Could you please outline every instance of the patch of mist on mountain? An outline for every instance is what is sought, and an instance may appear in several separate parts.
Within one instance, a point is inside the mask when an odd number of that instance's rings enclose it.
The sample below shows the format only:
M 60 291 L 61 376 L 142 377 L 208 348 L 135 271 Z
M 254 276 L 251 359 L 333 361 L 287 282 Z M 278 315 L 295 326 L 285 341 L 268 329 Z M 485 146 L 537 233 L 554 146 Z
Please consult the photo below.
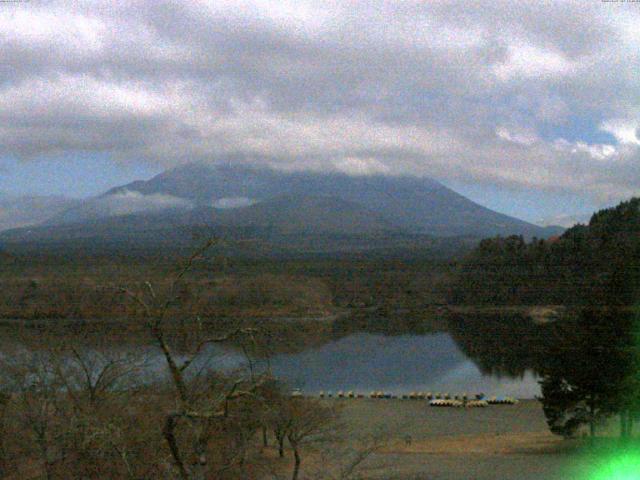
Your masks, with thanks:
M 213 207 L 219 209 L 233 209 L 251 206 L 257 202 L 252 199 L 245 197 L 224 197 L 215 200 L 212 204 Z
M 161 193 L 145 194 L 137 191 L 124 189 L 86 200 L 75 207 L 67 210 L 56 216 L 51 218 L 46 222 L 48 225 L 65 224 L 110 217 L 144 213 L 154 213 L 166 210 L 187 210 L 193 207 L 193 203 L 187 199 Z
M 126 214 L 96 217 L 89 220 L 53 225 L 49 224 L 31 228 L 26 231 L 19 229 L 4 232 L 2 238 L 16 240 L 23 238 L 29 241 L 59 240 L 96 237 L 115 238 L 120 236 L 146 234 L 171 230 L 181 230 L 192 226 L 218 228 L 229 230 L 260 232 L 263 236 L 275 233 L 279 235 L 365 235 L 381 233 L 402 233 L 398 228 L 376 213 L 346 201 L 331 197 L 297 196 L 282 196 L 246 207 L 232 209 L 228 208 L 201 207 L 185 208 L 183 203 L 176 203 L 157 211 L 134 212 Z

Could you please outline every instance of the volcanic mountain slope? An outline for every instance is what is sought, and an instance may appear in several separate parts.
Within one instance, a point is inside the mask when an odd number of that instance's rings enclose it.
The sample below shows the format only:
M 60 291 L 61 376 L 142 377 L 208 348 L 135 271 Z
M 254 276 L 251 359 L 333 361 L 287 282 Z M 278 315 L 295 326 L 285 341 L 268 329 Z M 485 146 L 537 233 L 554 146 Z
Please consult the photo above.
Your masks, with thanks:
M 43 222 L 49 218 L 60 214 L 80 205 L 81 201 L 60 196 L 17 196 L 4 194 L 0 193 L 0 231 L 13 228 L 17 228 L 32 225 L 36 225 Z
M 404 231 L 439 236 L 454 236 L 458 235 L 483 237 L 499 235 L 521 234 L 527 237 L 545 237 L 559 232 L 557 228 L 543 228 L 491 210 L 475 203 L 432 179 L 424 178 L 385 176 L 352 176 L 340 173 L 286 172 L 247 166 L 213 165 L 195 163 L 169 170 L 147 181 L 138 181 L 111 190 L 104 196 L 130 195 L 131 191 L 144 195 L 187 200 L 198 206 L 223 206 L 232 205 L 243 206 L 283 196 L 298 197 L 330 197 L 352 203 L 377 214 L 381 218 Z
M 281 234 L 334 235 L 361 235 L 387 233 L 401 233 L 398 228 L 378 214 L 350 202 L 333 197 L 309 196 L 281 196 L 241 208 L 227 208 L 223 209 L 202 206 L 185 209 L 180 207 L 168 208 L 161 210 L 83 219 L 82 221 L 47 225 L 7 231 L 2 234 L 3 239 L 18 240 L 22 238 L 39 241 L 97 237 L 112 237 L 158 233 L 167 230 L 202 226 L 217 227 L 223 229 L 241 229 L 245 231 L 277 232 Z
M 268 240 L 321 237 L 331 239 L 360 236 L 360 245 L 367 246 L 366 237 L 386 238 L 411 237 L 447 237 L 454 236 L 479 238 L 500 235 L 520 234 L 526 237 L 545 237 L 557 233 L 557 229 L 540 227 L 490 210 L 471 201 L 433 180 L 424 178 L 381 176 L 351 176 L 339 173 L 285 172 L 270 169 L 244 166 L 189 164 L 163 173 L 147 181 L 138 181 L 113 189 L 54 216 L 40 226 L 7 231 L 0 234 L 0 242 L 42 242 L 87 239 L 134 242 L 163 238 L 165 242 L 179 234 L 174 231 L 204 226 L 226 232 L 236 239 L 247 233 Z

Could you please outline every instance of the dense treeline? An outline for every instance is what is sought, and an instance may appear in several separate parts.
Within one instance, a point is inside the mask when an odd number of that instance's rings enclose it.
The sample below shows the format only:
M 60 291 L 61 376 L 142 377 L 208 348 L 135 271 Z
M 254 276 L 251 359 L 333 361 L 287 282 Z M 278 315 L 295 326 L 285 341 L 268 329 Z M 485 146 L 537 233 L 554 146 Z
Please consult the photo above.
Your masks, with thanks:
M 635 312 L 631 309 L 591 306 L 566 310 L 554 320 L 544 323 L 537 323 L 523 313 L 507 312 L 455 315 L 449 320 L 449 330 L 458 345 L 476 364 L 485 373 L 518 377 L 531 370 L 540 377 L 543 408 L 551 431 L 559 435 L 570 437 L 580 432 L 584 425 L 592 435 L 596 435 L 599 424 L 615 414 L 621 417 L 621 436 L 631 436 L 634 422 L 640 420 L 640 330 Z
M 457 304 L 515 305 L 570 305 L 607 304 L 628 305 L 634 301 L 639 291 L 640 265 L 640 198 L 634 198 L 615 207 L 597 212 L 592 217 L 588 225 L 577 225 L 565 232 L 561 237 L 544 240 L 535 239 L 528 243 L 521 237 L 486 239 L 467 257 L 460 267 L 455 284 L 450 293 L 450 300 Z
M 565 436 L 575 435 L 581 425 L 588 425 L 591 437 L 595 435 L 600 422 L 615 414 L 620 416 L 621 424 L 620 433 L 623 438 L 631 435 L 634 421 L 640 420 L 640 347 L 638 343 L 638 324 L 635 312 L 614 308 L 587 307 L 550 326 L 543 360 L 540 364 L 542 400 L 544 410 L 551 432 Z
M 551 431 L 564 436 L 574 435 L 582 425 L 588 425 L 591 436 L 596 435 L 598 422 L 615 414 L 621 416 L 620 436 L 630 437 L 634 422 L 640 419 L 640 356 L 638 313 L 640 286 L 640 199 L 636 198 L 612 208 L 595 213 L 588 224 L 575 226 L 556 239 L 526 243 L 519 237 L 484 240 L 462 265 L 451 293 L 452 300 L 460 304 L 501 305 L 563 305 L 562 313 L 548 323 L 540 325 L 522 323 L 522 318 L 501 318 L 504 324 L 484 321 L 477 333 L 476 342 L 465 346 L 477 361 L 485 362 L 485 369 L 505 368 L 512 373 L 522 372 L 527 366 L 540 374 L 543 408 Z M 465 345 L 465 329 L 458 329 L 458 336 Z

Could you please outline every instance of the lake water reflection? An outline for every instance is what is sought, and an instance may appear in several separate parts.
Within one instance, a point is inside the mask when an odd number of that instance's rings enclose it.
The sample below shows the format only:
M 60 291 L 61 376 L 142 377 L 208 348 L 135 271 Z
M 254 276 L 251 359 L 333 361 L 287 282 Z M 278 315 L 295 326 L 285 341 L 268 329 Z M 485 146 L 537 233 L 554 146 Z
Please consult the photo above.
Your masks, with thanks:
M 252 364 L 256 369 L 263 370 L 268 366 L 274 375 L 290 385 L 310 394 L 316 394 L 320 391 L 353 391 L 366 394 L 374 389 L 399 394 L 415 391 L 456 394 L 482 392 L 490 396 L 510 395 L 520 398 L 533 398 L 541 392 L 533 369 L 539 361 L 538 351 L 545 340 L 546 333 L 543 327 L 521 319 L 492 315 L 449 319 L 447 332 L 430 333 L 422 332 L 394 332 L 374 333 L 370 330 L 346 332 L 335 328 L 333 338 L 319 346 L 307 348 L 295 353 L 280 353 Z M 201 372 L 215 369 L 225 371 L 247 368 L 248 364 L 240 349 L 231 346 L 211 345 L 206 355 L 202 355 L 190 368 L 190 372 Z M 139 381 L 154 382 L 169 378 L 164 358 L 158 349 L 150 346 L 133 348 L 130 344 L 107 347 L 111 354 L 121 355 L 132 353 L 145 358 Z
M 285 380 L 292 386 L 309 393 L 323 391 L 353 390 L 357 392 L 367 393 L 371 390 L 384 390 L 400 394 L 412 391 L 446 392 L 451 394 L 483 392 L 488 395 L 509 395 L 521 398 L 532 398 L 540 392 L 535 376 L 529 372 L 518 378 L 482 374 L 472 361 L 468 359 L 448 334 L 444 333 L 421 335 L 406 334 L 393 336 L 365 333 L 355 333 L 315 348 L 311 348 L 299 353 L 274 355 L 269 361 L 272 371 L 276 376 Z M 224 357 L 224 363 L 227 368 L 240 365 L 242 357 L 235 352 L 226 350 L 217 353 Z

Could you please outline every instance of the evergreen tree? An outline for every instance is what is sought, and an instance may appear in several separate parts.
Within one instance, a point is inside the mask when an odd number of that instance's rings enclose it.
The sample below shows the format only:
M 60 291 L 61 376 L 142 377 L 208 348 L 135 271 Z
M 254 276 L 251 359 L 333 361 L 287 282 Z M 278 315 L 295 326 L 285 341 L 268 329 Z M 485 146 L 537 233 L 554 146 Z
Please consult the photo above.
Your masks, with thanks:
M 546 353 L 547 357 L 541 382 L 543 408 L 552 432 L 568 436 L 572 435 L 580 425 L 588 424 L 591 437 L 595 435 L 599 420 L 620 412 L 624 415 L 635 409 L 638 391 L 635 384 L 637 377 L 637 349 L 634 342 L 634 324 L 632 312 L 615 309 L 590 307 L 584 309 L 574 318 L 561 320 L 555 325 L 553 338 Z

